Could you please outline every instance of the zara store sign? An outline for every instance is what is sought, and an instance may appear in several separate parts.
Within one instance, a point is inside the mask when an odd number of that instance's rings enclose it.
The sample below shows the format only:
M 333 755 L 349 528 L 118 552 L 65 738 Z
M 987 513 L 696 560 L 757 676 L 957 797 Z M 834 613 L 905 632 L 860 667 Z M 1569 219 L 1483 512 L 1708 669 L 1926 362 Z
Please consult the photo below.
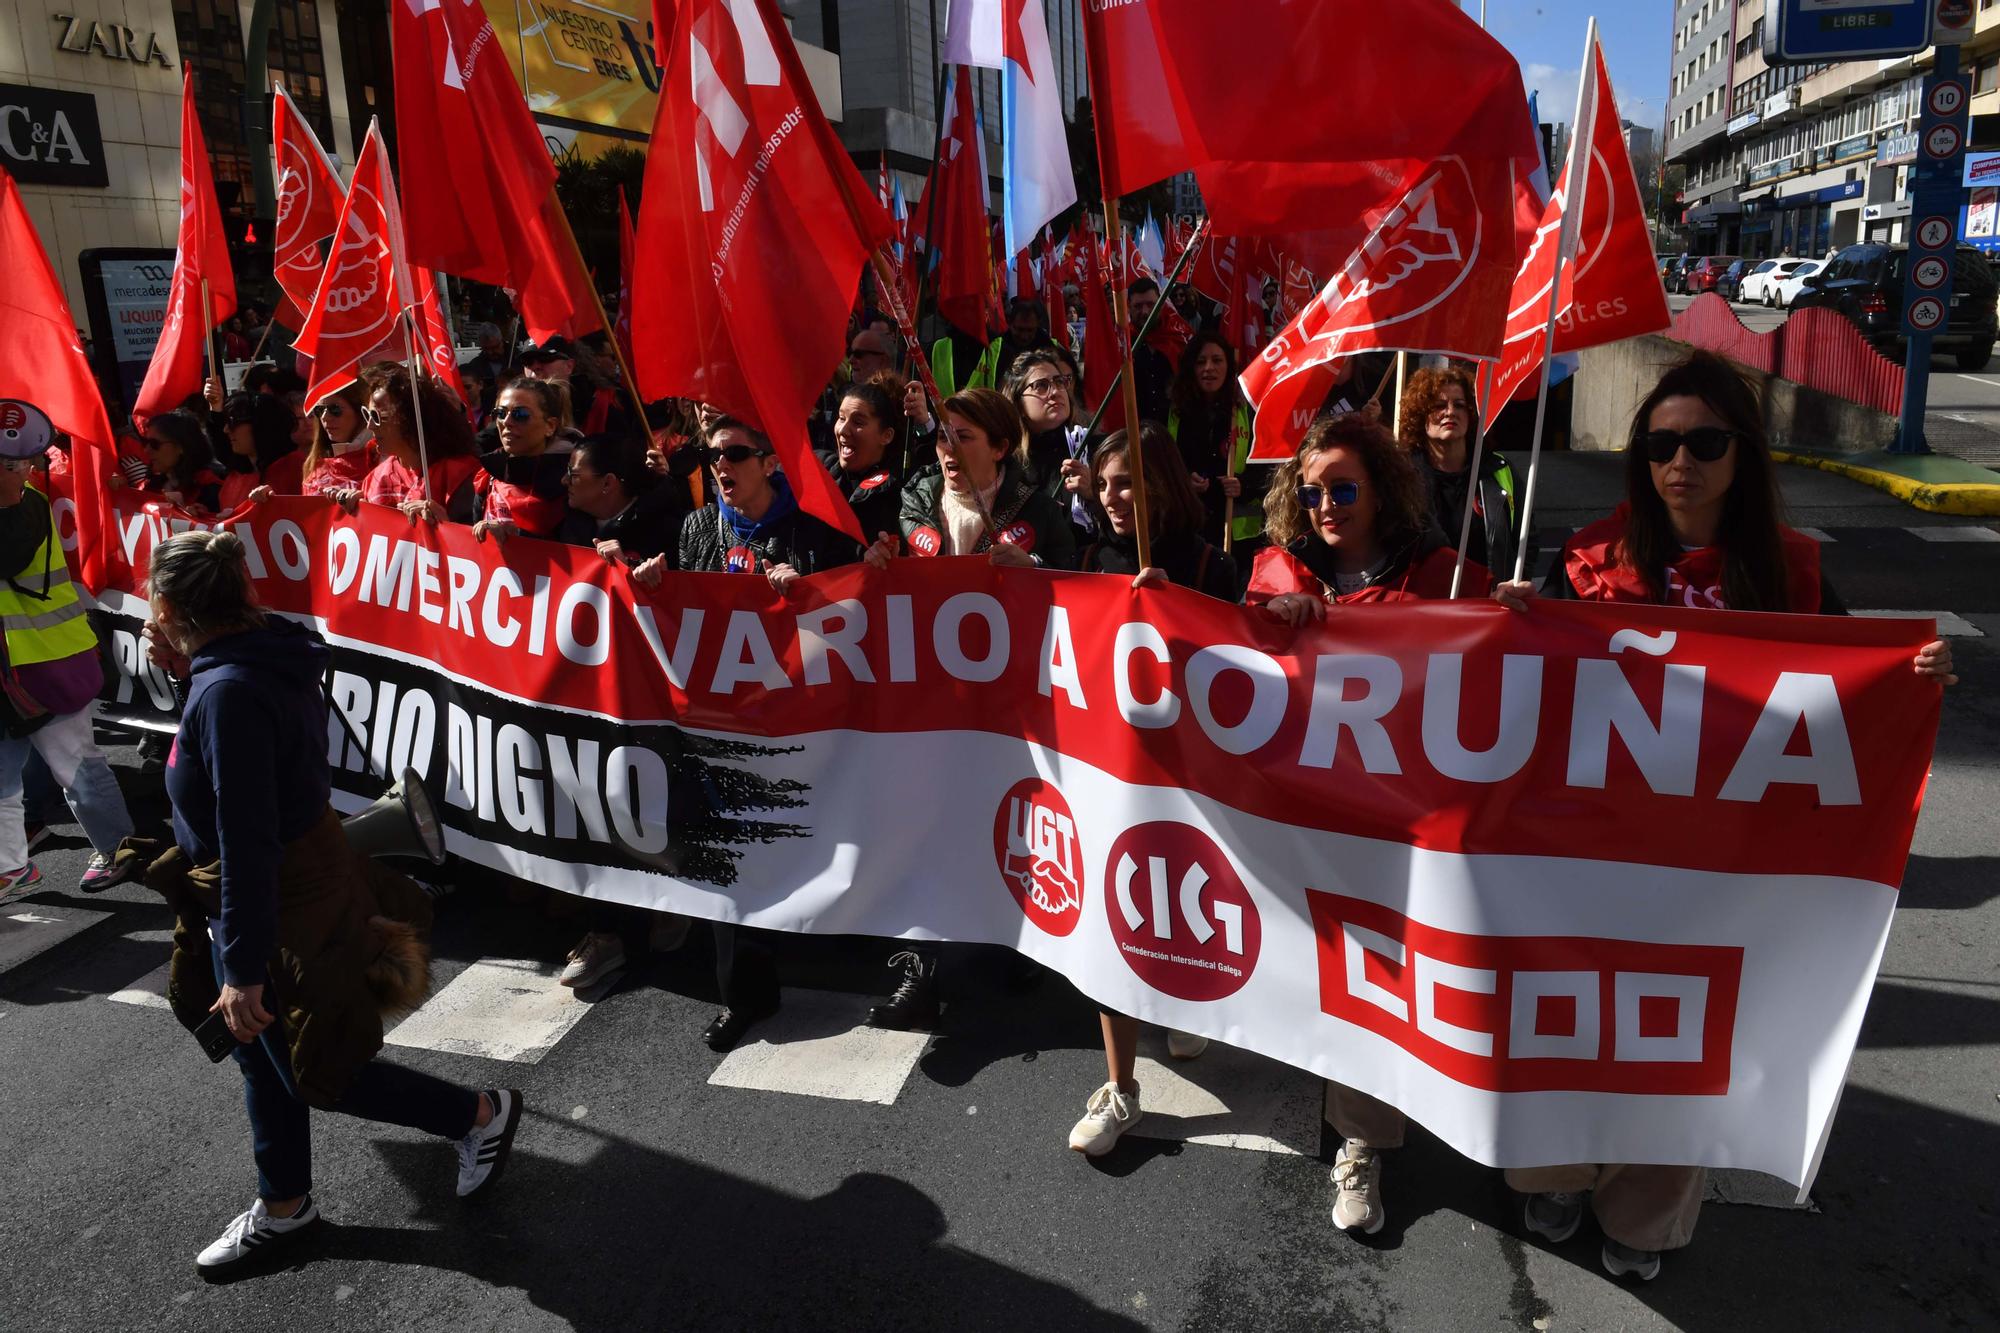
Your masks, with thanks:
M 50 16 L 53 22 L 65 25 L 56 45 L 60 50 L 87 55 L 95 52 L 107 59 L 129 62 L 142 65 L 155 64 L 168 69 L 174 68 L 166 47 L 156 32 L 139 32 L 127 26 L 90 20 L 72 14 L 56 13 Z

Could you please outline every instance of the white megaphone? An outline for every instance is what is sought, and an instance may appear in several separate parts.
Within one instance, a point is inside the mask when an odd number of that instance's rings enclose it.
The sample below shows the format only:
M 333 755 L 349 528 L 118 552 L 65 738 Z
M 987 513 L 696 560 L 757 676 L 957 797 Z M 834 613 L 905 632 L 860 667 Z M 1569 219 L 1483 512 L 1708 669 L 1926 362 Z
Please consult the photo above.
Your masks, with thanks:
M 446 860 L 444 833 L 438 812 L 420 774 L 406 766 L 397 782 L 370 806 L 344 819 L 343 828 L 352 848 L 364 856 L 420 856 L 439 866 Z

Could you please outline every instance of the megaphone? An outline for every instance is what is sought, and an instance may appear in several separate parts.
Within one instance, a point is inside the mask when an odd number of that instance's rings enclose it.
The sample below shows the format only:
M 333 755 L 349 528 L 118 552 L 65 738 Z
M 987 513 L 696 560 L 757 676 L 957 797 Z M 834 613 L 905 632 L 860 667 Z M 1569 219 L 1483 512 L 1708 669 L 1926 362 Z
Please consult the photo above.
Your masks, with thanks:
M 422 776 L 407 766 L 398 780 L 375 803 L 343 820 L 343 829 L 352 847 L 363 856 L 420 856 L 439 866 L 446 860 L 443 825 Z

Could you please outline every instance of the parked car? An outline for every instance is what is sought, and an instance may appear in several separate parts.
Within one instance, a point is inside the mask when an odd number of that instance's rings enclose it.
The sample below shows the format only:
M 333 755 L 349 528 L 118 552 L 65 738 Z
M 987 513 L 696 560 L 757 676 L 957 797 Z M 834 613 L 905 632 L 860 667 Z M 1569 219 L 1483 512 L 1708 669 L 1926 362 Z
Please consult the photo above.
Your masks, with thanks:
M 1786 276 L 1772 285 L 1778 308 L 1789 309 L 1802 291 L 1808 290 L 1825 267 L 1825 261 L 1815 259 L 1803 260 Z
M 1685 251 L 1678 255 L 1664 253 L 1656 254 L 1656 264 L 1662 284 L 1670 287 L 1670 279 L 1679 263 L 1686 257 Z
M 1685 292 L 1692 295 L 1714 292 L 1718 282 L 1730 266 L 1739 260 L 1738 256 L 1731 255 L 1701 256 L 1686 272 L 1683 280 Z
M 1763 260 L 1742 279 L 1740 300 L 1747 304 L 1761 304 L 1767 307 L 1775 307 L 1777 284 L 1808 261 L 1797 259 L 1784 258 Z
M 1876 349 L 1893 358 L 1901 358 L 1906 343 L 1901 329 L 1909 255 L 1907 246 L 1872 243 L 1847 246 L 1834 255 L 1818 279 L 1795 298 L 1794 308 L 1826 307 L 1846 315 Z M 1933 351 L 1952 354 L 1961 370 L 1977 371 L 1987 367 L 2000 334 L 2000 320 L 1996 320 L 1996 296 L 2000 296 L 2000 287 L 1982 252 L 1962 245 L 1957 249 L 1947 319 L 1933 339 Z
M 1754 268 L 1758 261 L 1739 259 L 1727 267 L 1717 279 L 1714 288 L 1717 294 L 1733 302 L 1741 300 L 1741 282 Z
M 1701 257 L 1688 253 L 1684 253 L 1677 258 L 1666 279 L 1666 285 L 1671 294 L 1686 294 L 1688 290 L 1687 285 L 1687 273 Z

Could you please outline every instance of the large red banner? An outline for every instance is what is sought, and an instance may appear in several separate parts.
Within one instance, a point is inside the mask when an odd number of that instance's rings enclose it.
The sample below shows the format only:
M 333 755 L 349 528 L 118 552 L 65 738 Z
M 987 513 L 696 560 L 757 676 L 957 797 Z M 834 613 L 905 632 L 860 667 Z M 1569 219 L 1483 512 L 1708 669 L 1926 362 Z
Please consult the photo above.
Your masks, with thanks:
M 368 505 L 356 517 L 303 497 L 256 506 L 239 524 L 266 605 L 317 622 L 337 649 L 332 692 L 359 736 L 335 745 L 336 786 L 356 804 L 407 763 L 438 789 L 453 851 L 574 892 L 768 927 L 1001 942 L 1061 970 L 1102 1004 L 1259 1050 L 1385 1097 L 1482 1162 L 1640 1160 L 1753 1166 L 1802 1183 L 1814 1169 L 1887 931 L 1928 767 L 1940 692 L 1908 669 L 1928 624 L 1564 603 L 1513 613 L 1486 601 L 1347 608 L 1302 631 L 1179 589 L 948 559 L 836 570 L 779 592 L 748 575 L 673 575 L 649 592 L 591 551 L 519 539 L 499 548 Z M 173 694 L 141 664 L 138 599 L 113 596 L 116 713 L 169 709 Z M 127 511 L 117 527 L 121 563 L 139 569 L 170 517 Z M 937 892 L 937 865 L 957 866 L 951 893 Z

